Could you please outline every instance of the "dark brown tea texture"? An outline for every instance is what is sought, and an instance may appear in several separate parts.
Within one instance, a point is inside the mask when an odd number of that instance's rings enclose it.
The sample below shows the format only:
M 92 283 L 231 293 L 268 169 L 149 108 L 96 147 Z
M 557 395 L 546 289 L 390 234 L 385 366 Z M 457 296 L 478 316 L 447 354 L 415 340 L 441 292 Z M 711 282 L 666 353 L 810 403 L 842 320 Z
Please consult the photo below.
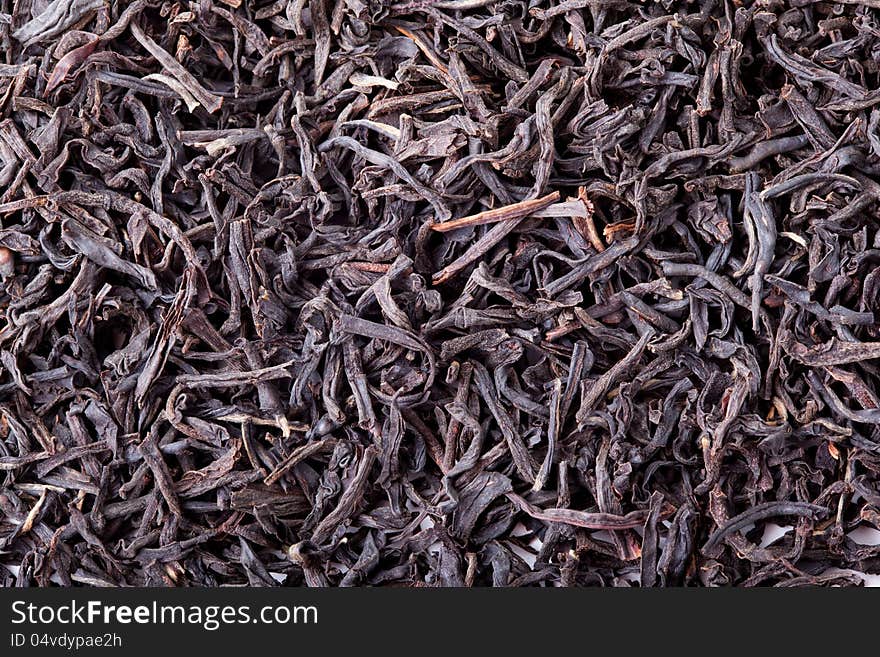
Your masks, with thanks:
M 0 586 L 753 586 L 858 585 L 880 567 L 880 395 L 880 2 L 872 1 L 594 0 L 180 0 L 0 0 Z

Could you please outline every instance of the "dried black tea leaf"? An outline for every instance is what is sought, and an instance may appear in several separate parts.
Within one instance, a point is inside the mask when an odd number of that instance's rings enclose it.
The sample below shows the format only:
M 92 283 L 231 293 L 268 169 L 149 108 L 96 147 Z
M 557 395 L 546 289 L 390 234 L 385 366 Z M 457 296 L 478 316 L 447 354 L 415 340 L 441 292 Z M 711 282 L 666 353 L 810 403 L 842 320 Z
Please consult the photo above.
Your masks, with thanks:
M 48 0 L 4 3 L 0 23 L 0 397 L 0 586 L 856 586 L 880 570 L 880 250 L 880 71 L 877 3 L 581 0 L 302 1 L 196 0 L 192 2 Z

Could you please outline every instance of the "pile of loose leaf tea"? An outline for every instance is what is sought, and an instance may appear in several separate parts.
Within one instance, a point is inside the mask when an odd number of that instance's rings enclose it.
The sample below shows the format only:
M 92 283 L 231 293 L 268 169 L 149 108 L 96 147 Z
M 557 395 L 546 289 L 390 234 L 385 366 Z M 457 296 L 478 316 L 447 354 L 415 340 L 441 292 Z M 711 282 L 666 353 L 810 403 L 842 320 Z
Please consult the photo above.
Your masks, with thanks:
M 195 0 L 0 0 L 0 586 L 176 586 L 777 586 L 862 584 L 880 567 L 880 244 L 880 3 L 854 0 Z

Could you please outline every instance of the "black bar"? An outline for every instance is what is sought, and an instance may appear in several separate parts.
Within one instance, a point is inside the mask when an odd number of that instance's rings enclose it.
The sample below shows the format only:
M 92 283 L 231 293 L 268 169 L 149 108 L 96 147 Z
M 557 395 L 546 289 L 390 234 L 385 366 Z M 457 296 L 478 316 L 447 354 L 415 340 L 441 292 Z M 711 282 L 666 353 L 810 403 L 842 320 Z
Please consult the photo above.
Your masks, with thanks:
M 761 654 L 776 640 L 793 650 L 795 643 L 806 642 L 813 647 L 842 631 L 842 627 L 867 628 L 870 592 L 851 589 L 846 592 L 825 591 L 711 590 L 682 589 L 661 591 L 609 589 L 361 589 L 224 588 L 207 589 L 0 589 L 0 656 L 68 651 L 79 654 L 76 644 L 94 636 L 110 641 L 100 654 L 138 654 L 145 646 L 154 657 L 169 649 L 176 655 L 180 646 L 192 646 L 216 654 L 230 654 L 293 655 L 321 649 L 321 654 L 419 655 L 440 652 L 454 656 L 476 654 L 475 645 L 493 649 L 485 654 L 599 654 L 608 649 L 628 655 L 639 649 L 658 654 L 693 648 L 750 646 Z M 29 605 L 47 621 L 63 607 L 60 619 L 67 621 L 74 605 L 83 623 L 20 622 Z M 163 607 L 184 607 L 186 623 L 166 610 L 165 623 L 158 622 L 154 610 Z M 243 606 L 253 620 L 246 622 L 222 622 L 225 607 L 227 616 L 240 621 Z M 574 652 L 564 651 L 560 643 L 577 648 Z

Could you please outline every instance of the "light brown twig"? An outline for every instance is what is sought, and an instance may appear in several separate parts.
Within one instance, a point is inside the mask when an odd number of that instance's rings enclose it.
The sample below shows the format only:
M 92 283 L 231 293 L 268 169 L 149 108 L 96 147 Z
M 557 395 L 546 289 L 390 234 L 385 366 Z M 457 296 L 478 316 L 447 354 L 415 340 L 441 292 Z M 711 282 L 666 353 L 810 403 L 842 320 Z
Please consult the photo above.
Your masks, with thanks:
M 464 227 L 481 225 L 525 217 L 552 204 L 560 199 L 559 191 L 555 191 L 540 198 L 522 201 L 505 206 L 489 210 L 465 217 L 431 225 L 432 231 L 445 232 Z

